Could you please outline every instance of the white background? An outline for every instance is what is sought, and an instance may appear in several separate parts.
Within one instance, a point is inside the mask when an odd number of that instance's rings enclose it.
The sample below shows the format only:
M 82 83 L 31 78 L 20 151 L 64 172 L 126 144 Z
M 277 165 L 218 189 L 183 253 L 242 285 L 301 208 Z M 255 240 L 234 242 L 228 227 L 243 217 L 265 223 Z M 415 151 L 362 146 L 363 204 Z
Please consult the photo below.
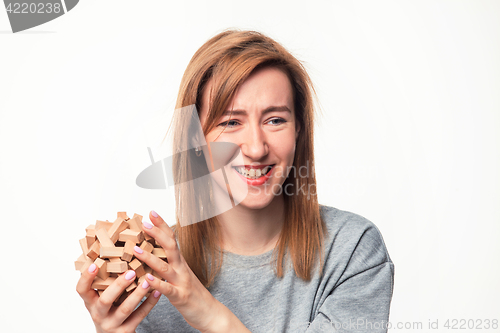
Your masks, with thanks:
M 152 208 L 167 218 L 172 214 L 173 198 L 170 192 L 137 188 L 135 178 L 150 162 L 147 147 L 157 147 L 168 125 L 168 115 L 173 109 L 181 77 L 193 53 L 209 38 L 228 27 L 262 31 L 283 44 L 305 64 L 316 85 L 322 112 L 316 125 L 316 165 L 320 203 L 355 212 L 378 225 L 395 266 L 395 282 L 390 319 L 391 323 L 422 322 L 425 332 L 429 321 L 439 320 L 440 332 L 447 319 L 500 319 L 500 245 L 500 1 L 312 1 L 308 2 L 240 1 L 165 1 L 85 0 L 63 17 L 26 31 L 12 35 L 6 12 L 0 9 L 0 204 L 2 221 L 1 330 L 7 332 L 92 332 L 93 323 L 75 289 L 80 273 L 74 270 L 74 262 L 81 252 L 77 239 L 84 237 L 84 228 L 98 219 L 113 219 L 120 210 L 147 216 Z

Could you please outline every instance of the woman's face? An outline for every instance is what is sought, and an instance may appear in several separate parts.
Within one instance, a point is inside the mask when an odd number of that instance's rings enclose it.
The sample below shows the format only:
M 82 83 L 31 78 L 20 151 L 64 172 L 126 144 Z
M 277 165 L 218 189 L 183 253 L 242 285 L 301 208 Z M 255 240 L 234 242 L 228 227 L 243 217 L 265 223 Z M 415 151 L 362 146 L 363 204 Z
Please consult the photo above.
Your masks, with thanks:
M 239 205 L 254 209 L 259 209 L 268 206 L 273 200 L 276 195 L 282 195 L 281 187 L 289 173 L 294 159 L 296 139 L 300 129 L 296 125 L 292 86 L 286 74 L 278 68 L 270 67 L 259 69 L 251 74 L 242 84 L 236 92 L 225 114 L 218 120 L 217 125 L 206 137 L 207 143 L 214 142 L 232 142 L 240 147 L 240 155 L 225 168 L 228 182 L 231 186 L 231 192 L 235 193 L 239 189 L 248 194 Z M 207 117 L 211 80 L 206 85 L 202 98 L 201 115 L 201 122 L 203 126 Z M 215 179 L 221 188 L 227 188 L 224 179 Z

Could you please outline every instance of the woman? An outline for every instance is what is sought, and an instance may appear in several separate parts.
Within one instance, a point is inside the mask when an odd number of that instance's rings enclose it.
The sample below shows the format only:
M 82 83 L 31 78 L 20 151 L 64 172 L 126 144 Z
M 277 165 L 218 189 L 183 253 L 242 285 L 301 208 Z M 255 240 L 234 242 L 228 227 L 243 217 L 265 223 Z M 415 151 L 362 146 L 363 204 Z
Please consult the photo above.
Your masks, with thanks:
M 207 144 L 195 150 L 210 160 L 213 156 L 210 143 L 227 142 L 237 145 L 239 158 L 233 158 L 224 168 L 223 177 L 214 177 L 213 193 L 227 187 L 232 208 L 213 216 L 181 226 L 184 215 L 178 213 L 190 210 L 178 200 L 177 224 L 172 230 L 153 210 L 149 216 L 152 223 L 144 222 L 144 231 L 167 251 L 168 264 L 137 248 L 135 256 L 157 271 L 166 281 L 151 276 L 118 307 L 112 306 L 112 302 L 131 282 L 135 276 L 133 271 L 126 272 L 99 297 L 90 285 L 97 272 L 95 265 L 83 273 L 77 288 L 99 332 L 321 332 L 339 330 L 362 332 L 386 331 L 393 285 L 394 267 L 380 233 L 374 224 L 359 215 L 318 204 L 316 195 L 313 148 L 313 89 L 310 79 L 300 62 L 278 43 L 259 32 L 230 30 L 221 33 L 207 41 L 194 55 L 183 77 L 178 98 L 177 109 L 195 104 Z M 176 180 L 189 178 L 185 173 L 194 172 L 187 155 L 177 155 L 176 165 L 188 165 L 177 170 Z M 175 121 L 174 143 L 186 142 L 182 113 Z M 181 191 L 178 184 L 177 199 L 197 193 Z M 151 287 L 156 290 L 136 308 Z M 237 200 L 232 195 L 242 191 L 246 194 Z M 217 198 L 211 198 L 208 203 L 217 206 Z

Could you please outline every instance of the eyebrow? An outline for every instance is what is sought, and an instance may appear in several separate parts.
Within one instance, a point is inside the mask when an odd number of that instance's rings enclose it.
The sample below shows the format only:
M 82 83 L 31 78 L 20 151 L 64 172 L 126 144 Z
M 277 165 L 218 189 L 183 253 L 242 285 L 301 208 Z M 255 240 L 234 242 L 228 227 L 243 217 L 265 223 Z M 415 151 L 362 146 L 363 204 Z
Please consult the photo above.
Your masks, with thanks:
M 277 111 L 283 111 L 291 113 L 290 109 L 286 106 L 271 106 L 264 109 L 262 113 L 264 114 Z M 223 112 L 223 115 L 245 115 L 248 113 L 244 110 L 227 110 Z

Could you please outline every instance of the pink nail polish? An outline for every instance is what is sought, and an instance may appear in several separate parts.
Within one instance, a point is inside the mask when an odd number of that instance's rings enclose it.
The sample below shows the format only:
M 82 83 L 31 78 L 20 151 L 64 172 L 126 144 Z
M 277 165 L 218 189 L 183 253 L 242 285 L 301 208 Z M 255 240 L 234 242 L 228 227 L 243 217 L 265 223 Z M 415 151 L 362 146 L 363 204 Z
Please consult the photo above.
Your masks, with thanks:
M 140 254 L 144 253 L 143 252 L 143 251 L 140 247 L 136 246 L 134 247 L 134 251 Z
M 91 264 L 88 269 L 88 272 L 91 273 L 92 273 L 96 270 L 97 266 L 95 264 Z
M 153 295 L 156 299 L 157 298 L 160 296 L 160 292 L 159 291 L 155 291 Z
M 160 216 L 153 210 L 151 212 L 152 216 L 156 218 Z
M 143 223 L 144 227 L 148 229 L 152 229 L 153 225 L 147 222 L 148 221 L 143 221 Z
M 125 276 L 125 279 L 128 280 L 132 280 L 135 276 L 135 274 L 136 276 L 135 271 L 131 270 L 132 271 L 127 272 Z
M 149 273 L 147 273 L 147 277 L 150 281 L 154 281 L 154 277 Z
M 142 288 L 145 289 L 149 288 L 149 283 L 146 281 L 144 281 L 142 285 Z

